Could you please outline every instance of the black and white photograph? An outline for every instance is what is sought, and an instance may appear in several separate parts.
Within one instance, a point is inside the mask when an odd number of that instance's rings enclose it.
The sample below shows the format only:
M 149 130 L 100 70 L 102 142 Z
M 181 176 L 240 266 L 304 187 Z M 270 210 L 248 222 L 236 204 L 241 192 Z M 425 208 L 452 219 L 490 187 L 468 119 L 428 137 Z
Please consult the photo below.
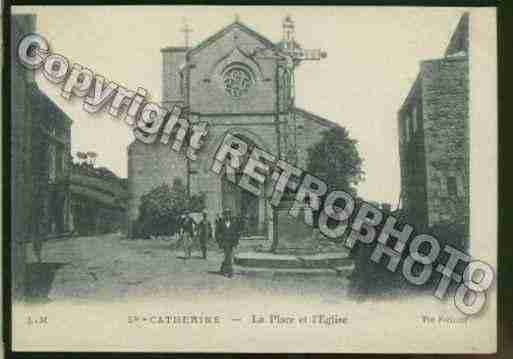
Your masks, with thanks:
M 497 57 L 496 8 L 488 7 L 224 6 L 12 6 L 10 20 L 10 202 L 10 250 L 13 351 L 270 352 L 366 353 L 370 352 L 491 353 L 496 351 L 497 193 Z

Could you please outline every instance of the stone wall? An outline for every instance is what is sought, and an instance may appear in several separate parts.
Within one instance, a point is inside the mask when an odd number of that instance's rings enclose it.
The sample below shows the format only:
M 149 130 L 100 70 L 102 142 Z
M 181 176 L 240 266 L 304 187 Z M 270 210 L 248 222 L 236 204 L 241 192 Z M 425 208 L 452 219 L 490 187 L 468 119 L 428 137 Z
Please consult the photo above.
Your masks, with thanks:
M 33 32 L 35 28 L 35 15 L 13 15 L 11 19 L 11 52 L 10 57 L 12 66 L 11 77 L 11 170 L 12 177 L 11 182 L 11 201 L 12 205 L 11 220 L 11 236 L 12 270 L 13 274 L 12 283 L 12 290 L 14 298 L 23 297 L 26 259 L 26 241 L 31 240 L 31 226 L 26 224 L 31 223 L 31 204 L 33 193 L 32 160 L 32 130 L 31 91 L 30 87 L 34 82 L 31 71 L 26 71 L 17 60 L 16 46 L 25 34 Z
M 32 150 L 33 161 L 32 172 L 34 179 L 34 203 L 33 224 L 36 237 L 43 237 L 50 234 L 54 235 L 70 231 L 72 226 L 70 214 L 71 209 L 69 189 L 69 180 L 71 169 L 71 119 L 48 97 L 34 85 L 32 89 L 32 107 L 33 117 Z M 62 211 L 55 210 L 62 207 Z
M 422 64 L 423 84 L 424 124 L 428 189 L 427 191 L 429 224 L 433 225 L 439 222 L 467 223 L 468 218 L 469 202 L 469 164 L 468 160 L 469 140 L 468 125 L 469 111 L 468 98 L 469 94 L 468 83 L 468 57 L 458 57 L 431 61 L 427 61 Z
M 171 186 L 175 179 L 181 179 L 185 185 L 187 169 L 185 158 L 180 154 L 173 151 L 170 144 L 164 145 L 157 141 L 153 144 L 146 144 L 135 140 L 128 148 L 128 182 L 129 204 L 128 208 L 129 226 L 129 236 L 133 231 L 132 224 L 138 217 L 139 213 L 140 197 L 156 187 L 165 183 Z
M 296 125 L 295 134 L 289 132 L 289 136 L 295 136 L 297 155 L 297 166 L 306 170 L 308 158 L 308 149 L 313 145 L 319 142 L 322 138 L 323 132 L 331 128 L 339 126 L 335 123 L 327 120 L 303 110 L 295 108 L 294 110 Z
M 399 147 L 401 171 L 401 184 L 402 206 L 408 214 L 409 220 L 417 224 L 424 225 L 428 223 L 427 204 L 427 193 L 426 170 L 424 120 L 423 122 L 422 77 L 420 74 L 408 97 L 398 114 L 400 147 Z
M 245 137 L 255 145 L 277 157 L 280 155 L 295 164 L 295 156 L 289 156 L 289 152 L 297 150 L 299 167 L 306 166 L 306 148 L 320 139 L 320 132 L 335 124 L 302 110 L 290 112 L 291 73 L 279 76 L 278 57 L 272 54 L 273 43 L 236 21 L 192 49 L 172 47 L 162 49 L 163 63 L 163 92 L 162 105 L 169 109 L 175 104 L 187 106 L 190 124 L 208 123 L 209 132 L 196 161 L 187 161 L 185 157 L 172 151 L 170 145 L 154 144 L 132 143 L 128 149 L 129 219 L 130 223 L 138 218 L 139 197 L 162 183 L 172 184 L 174 178 L 182 178 L 184 185 L 189 182 L 190 194 L 204 193 L 206 197 L 206 209 L 212 222 L 223 209 L 223 187 L 222 178 L 211 171 L 212 162 L 218 148 L 228 133 Z M 253 82 L 246 93 L 236 99 L 226 91 L 223 73 L 234 66 L 240 66 L 251 74 Z M 271 210 L 263 197 L 258 201 L 259 225 L 262 230 L 270 225 Z M 257 51 L 264 48 L 270 51 L 266 56 L 254 56 Z
M 460 20 L 446 50 L 445 58 L 423 61 L 418 76 L 398 114 L 399 146 L 401 173 L 401 189 L 402 207 L 410 219 L 420 226 L 432 226 L 448 224 L 468 225 L 469 215 L 469 66 L 468 58 L 469 50 L 469 21 L 468 14 L 464 14 Z
M 226 28 L 215 40 L 210 41 L 204 46 L 193 49 L 188 56 L 190 65 L 189 94 L 190 112 L 204 114 L 208 113 L 225 114 L 270 113 L 275 111 L 277 103 L 276 96 L 277 59 L 266 59 L 249 56 L 255 49 L 265 47 L 266 44 L 252 34 L 247 32 L 244 27 L 234 23 Z M 254 84 L 250 86 L 248 92 L 236 99 L 226 94 L 223 78 L 223 72 L 233 64 L 241 64 L 252 73 Z
M 173 105 L 178 105 L 183 103 L 184 97 L 183 90 L 181 82 L 182 80 L 180 73 L 180 68 L 185 62 L 185 56 L 187 48 L 183 47 L 169 47 L 161 50 L 162 56 L 162 105 L 170 110 L 172 109 Z

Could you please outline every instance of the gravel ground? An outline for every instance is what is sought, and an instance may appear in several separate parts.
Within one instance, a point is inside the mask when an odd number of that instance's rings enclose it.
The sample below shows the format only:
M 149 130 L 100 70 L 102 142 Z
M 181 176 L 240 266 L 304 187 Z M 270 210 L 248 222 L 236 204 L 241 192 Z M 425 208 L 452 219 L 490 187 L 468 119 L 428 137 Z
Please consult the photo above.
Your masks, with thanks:
M 199 250 L 196 248 L 191 259 L 185 260 L 181 249 L 177 241 L 160 239 L 146 240 L 131 240 L 117 234 L 99 236 L 74 238 L 47 242 L 43 250 L 43 262 L 58 264 L 48 296 L 50 300 L 97 300 L 102 301 L 123 300 L 136 297 L 146 298 L 151 297 L 161 298 L 206 296 L 233 297 L 253 295 L 266 296 L 308 296 L 316 300 L 332 302 L 347 296 L 347 280 L 333 275 L 314 276 L 304 275 L 283 275 L 237 274 L 232 278 L 225 278 L 217 273 L 221 264 L 223 255 L 214 242 L 209 245 L 208 260 L 201 259 Z M 259 244 L 254 241 L 239 244 L 238 251 L 247 251 Z M 34 259 L 29 249 L 29 261 Z

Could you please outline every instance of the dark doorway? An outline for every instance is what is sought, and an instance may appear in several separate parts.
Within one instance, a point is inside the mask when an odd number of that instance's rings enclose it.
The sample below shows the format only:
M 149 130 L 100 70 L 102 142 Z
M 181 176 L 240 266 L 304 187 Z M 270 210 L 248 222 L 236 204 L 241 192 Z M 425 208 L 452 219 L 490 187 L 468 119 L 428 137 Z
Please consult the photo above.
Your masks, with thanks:
M 242 175 L 242 171 L 248 159 L 247 157 L 242 160 L 242 164 L 236 174 L 236 183 L 234 183 L 223 176 L 222 181 L 222 202 L 223 210 L 230 210 L 233 216 L 240 220 L 242 224 L 242 237 L 248 237 L 261 235 L 259 225 L 262 219 L 259 218 L 259 213 L 260 201 L 266 201 L 262 198 L 259 198 L 252 193 L 243 189 L 236 184 L 239 182 Z M 242 135 L 235 135 L 249 145 L 247 154 L 251 153 L 252 148 L 256 146 L 256 144 L 248 138 Z

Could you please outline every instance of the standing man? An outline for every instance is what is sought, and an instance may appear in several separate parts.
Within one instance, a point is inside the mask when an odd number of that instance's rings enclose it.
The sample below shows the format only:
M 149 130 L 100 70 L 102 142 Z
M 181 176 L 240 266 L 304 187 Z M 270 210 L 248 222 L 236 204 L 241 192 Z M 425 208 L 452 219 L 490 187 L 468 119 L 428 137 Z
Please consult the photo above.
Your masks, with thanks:
M 185 212 L 182 216 L 181 224 L 180 229 L 184 251 L 184 258 L 191 259 L 192 244 L 194 232 L 194 226 L 193 219 L 189 217 L 189 212 Z
M 222 248 L 222 244 L 221 240 L 222 234 L 222 218 L 221 214 L 217 214 L 215 222 L 215 240 L 218 245 L 221 250 Z
M 202 220 L 198 225 L 198 229 L 197 233 L 199 240 L 200 247 L 202 252 L 202 257 L 203 259 L 207 259 L 207 244 L 208 242 L 212 236 L 212 228 L 210 223 L 207 217 L 207 213 L 203 210 L 202 216 Z
M 220 226 L 220 239 L 222 247 L 224 254 L 224 260 L 221 267 L 220 272 L 225 276 L 231 278 L 233 275 L 233 254 L 234 248 L 238 245 L 240 233 L 240 226 L 238 222 L 232 218 L 231 213 L 228 209 L 224 213 L 224 217 L 221 221 Z

